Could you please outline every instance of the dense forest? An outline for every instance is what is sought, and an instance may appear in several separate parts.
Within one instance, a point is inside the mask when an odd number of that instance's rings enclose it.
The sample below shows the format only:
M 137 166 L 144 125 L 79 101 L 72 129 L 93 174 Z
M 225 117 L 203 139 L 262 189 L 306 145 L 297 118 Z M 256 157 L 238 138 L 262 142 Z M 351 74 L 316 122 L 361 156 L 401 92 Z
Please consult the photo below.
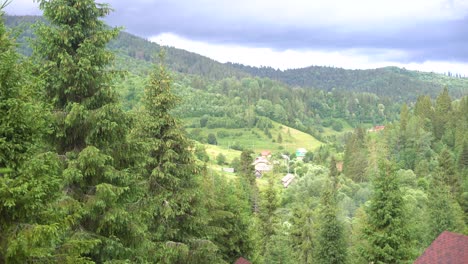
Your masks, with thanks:
M 172 48 L 165 48 L 106 25 L 102 19 L 111 12 L 110 6 L 98 4 L 93 1 L 39 0 L 44 18 L 0 16 L 0 263 L 234 263 L 240 256 L 254 263 L 412 263 L 444 229 L 468 235 L 468 83 L 466 79 L 394 68 L 358 71 L 321 67 L 283 71 L 221 63 L 195 54 Z M 265 148 L 273 169 L 259 175 L 255 174 L 254 162 Z M 295 149 L 306 144 L 311 146 L 303 158 Z M 287 174 L 295 177 L 286 189 L 281 180 Z

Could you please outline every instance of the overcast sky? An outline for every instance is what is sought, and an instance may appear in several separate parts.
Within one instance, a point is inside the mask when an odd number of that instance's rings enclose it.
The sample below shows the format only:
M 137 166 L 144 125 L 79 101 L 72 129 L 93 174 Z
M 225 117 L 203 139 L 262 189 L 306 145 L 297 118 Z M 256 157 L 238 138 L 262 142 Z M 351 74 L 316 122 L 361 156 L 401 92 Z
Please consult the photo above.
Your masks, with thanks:
M 134 0 L 130 1 L 118 0 L 107 0 L 116 11 L 105 20 L 113 26 L 123 26 L 126 31 L 146 38 L 158 43 L 188 50 L 207 56 L 222 62 L 230 61 L 257 66 L 263 65 L 282 69 L 321 65 L 349 68 L 373 68 L 393 65 L 415 70 L 459 73 L 468 76 L 468 0 L 280 0 Z M 35 3 L 31 0 L 14 0 L 6 10 L 11 14 L 40 14 Z

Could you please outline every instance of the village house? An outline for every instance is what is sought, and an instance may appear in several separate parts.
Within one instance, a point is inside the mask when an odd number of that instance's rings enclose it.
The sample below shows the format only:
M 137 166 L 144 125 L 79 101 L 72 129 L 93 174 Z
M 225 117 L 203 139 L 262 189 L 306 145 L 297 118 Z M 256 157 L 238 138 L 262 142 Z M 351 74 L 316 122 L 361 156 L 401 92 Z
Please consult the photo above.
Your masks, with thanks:
M 291 184 L 291 183 L 295 177 L 293 174 L 292 174 L 289 173 L 285 175 L 282 179 L 282 183 L 285 189 L 286 188 Z
M 242 257 L 238 258 L 234 264 L 251 264 L 249 261 Z
M 381 125 L 379 126 L 375 126 L 372 128 L 367 131 L 369 132 L 377 132 L 381 131 L 385 129 L 385 126 Z
M 468 263 L 468 236 L 460 234 L 445 231 L 440 234 L 424 252 L 413 264 L 439 264 L 443 263 L 452 264 L 464 264 Z
M 298 148 L 296 151 L 296 159 L 301 160 L 303 160 L 306 155 L 307 151 L 305 148 Z
M 256 158 L 252 165 L 254 165 L 255 170 L 255 174 L 257 177 L 261 177 L 263 173 L 270 171 L 273 169 L 273 166 L 266 157 L 261 156 Z
M 261 156 L 266 158 L 268 158 L 266 159 L 271 158 L 271 151 L 267 150 L 263 150 L 261 153 Z

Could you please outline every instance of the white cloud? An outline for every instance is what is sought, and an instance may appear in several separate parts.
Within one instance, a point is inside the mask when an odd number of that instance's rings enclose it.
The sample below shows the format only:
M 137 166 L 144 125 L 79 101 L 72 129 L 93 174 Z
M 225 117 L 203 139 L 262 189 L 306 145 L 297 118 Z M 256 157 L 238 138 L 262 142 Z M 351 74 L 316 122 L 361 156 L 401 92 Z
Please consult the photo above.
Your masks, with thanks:
M 39 15 L 42 13 L 39 9 L 37 1 L 29 0 L 13 0 L 5 9 L 4 11 L 9 14 L 16 15 Z
M 430 61 L 426 61 L 421 63 L 406 63 L 396 62 L 407 55 L 403 52 L 398 50 L 375 50 L 352 49 L 337 51 L 303 50 L 305 51 L 292 50 L 278 51 L 267 48 L 254 48 L 236 45 L 220 45 L 191 40 L 169 33 L 165 33 L 150 38 L 150 40 L 162 45 L 175 47 L 197 53 L 203 55 L 221 62 L 231 62 L 240 63 L 253 66 L 270 66 L 274 68 L 285 69 L 306 67 L 312 65 L 342 67 L 348 69 L 370 69 L 388 66 L 396 66 L 414 70 L 443 73 L 449 72 L 457 73 L 468 76 L 468 63 Z

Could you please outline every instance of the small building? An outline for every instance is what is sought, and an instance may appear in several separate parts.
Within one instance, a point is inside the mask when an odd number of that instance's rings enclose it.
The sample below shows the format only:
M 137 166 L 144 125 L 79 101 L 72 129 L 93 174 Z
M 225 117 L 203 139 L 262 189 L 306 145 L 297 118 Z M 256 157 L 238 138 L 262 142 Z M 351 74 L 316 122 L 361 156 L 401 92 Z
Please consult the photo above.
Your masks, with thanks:
M 338 172 L 342 172 L 343 170 L 343 161 L 340 161 L 336 162 L 336 167 L 338 171 Z
M 381 125 L 379 126 L 375 126 L 372 128 L 367 131 L 369 132 L 377 132 L 381 131 L 385 129 L 385 126 Z
M 293 180 L 296 177 L 292 174 L 289 173 L 285 175 L 282 179 L 282 183 L 285 189 L 286 188 L 287 188 Z
M 452 264 L 464 264 L 468 263 L 468 236 L 460 234 L 445 231 L 440 234 L 424 252 L 413 264 L 439 264 L 443 263 Z
M 249 261 L 242 257 L 238 258 L 234 264 L 251 264 Z
M 296 158 L 300 160 L 302 160 L 305 156 L 307 152 L 308 151 L 304 148 L 298 148 L 296 151 Z
M 222 171 L 232 173 L 234 173 L 234 168 L 222 168 Z
M 261 156 L 266 158 L 270 158 L 271 156 L 271 151 L 269 150 L 264 150 L 261 152 Z
M 257 177 L 261 177 L 263 173 L 270 171 L 274 168 L 273 167 L 269 161 L 268 160 L 268 159 L 262 156 L 256 158 L 252 165 L 254 165 L 255 169 L 255 174 Z

